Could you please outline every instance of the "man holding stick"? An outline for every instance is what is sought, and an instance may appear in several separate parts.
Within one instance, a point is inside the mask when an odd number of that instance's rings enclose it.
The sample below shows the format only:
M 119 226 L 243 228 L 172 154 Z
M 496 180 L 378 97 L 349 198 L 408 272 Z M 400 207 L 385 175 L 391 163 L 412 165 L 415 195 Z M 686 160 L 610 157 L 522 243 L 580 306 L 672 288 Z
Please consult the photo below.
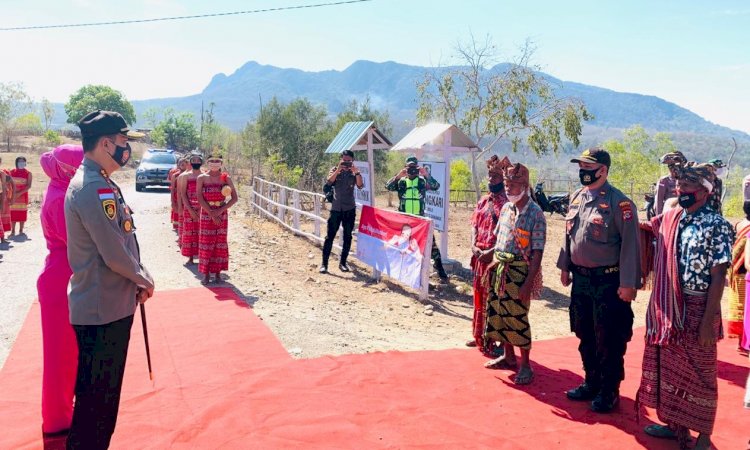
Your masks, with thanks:
M 154 282 L 152 277 L 139 261 L 140 255 L 131 211 L 125 201 L 119 188 L 110 178 L 111 174 L 126 164 L 132 154 L 127 139 L 139 136 L 131 131 L 120 113 L 105 111 L 95 111 L 83 117 L 78 123 L 83 139 L 84 161 L 71 181 L 66 194 L 65 207 L 69 263 L 73 273 L 68 290 L 70 319 L 75 332 L 79 352 L 73 418 L 67 442 L 67 449 L 107 449 L 115 428 L 131 328 L 137 303 L 143 303 L 154 294 Z

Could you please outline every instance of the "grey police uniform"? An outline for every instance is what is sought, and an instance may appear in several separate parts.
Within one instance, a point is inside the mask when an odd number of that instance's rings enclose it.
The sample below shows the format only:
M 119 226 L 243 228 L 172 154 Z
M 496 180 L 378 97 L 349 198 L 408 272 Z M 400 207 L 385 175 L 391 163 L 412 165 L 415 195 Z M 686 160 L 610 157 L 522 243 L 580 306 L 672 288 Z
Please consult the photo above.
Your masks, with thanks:
M 65 201 L 65 213 L 67 232 L 68 258 L 73 272 L 69 287 L 69 300 L 70 320 L 72 325 L 102 325 L 133 315 L 136 308 L 137 287 L 154 288 L 153 278 L 141 264 L 131 211 L 125 202 L 119 188 L 93 160 L 85 158 L 69 185 Z
M 620 299 L 617 292 L 619 287 L 632 288 L 641 288 L 639 231 L 636 206 L 620 191 L 606 183 L 594 192 L 582 188 L 573 194 L 566 221 L 566 239 L 557 262 L 557 268 L 574 273 L 570 309 L 571 329 L 581 341 L 579 348 L 586 373 L 586 383 L 596 391 L 618 393 L 620 381 L 624 378 L 624 359 L 627 343 L 632 337 L 633 312 L 630 303 Z

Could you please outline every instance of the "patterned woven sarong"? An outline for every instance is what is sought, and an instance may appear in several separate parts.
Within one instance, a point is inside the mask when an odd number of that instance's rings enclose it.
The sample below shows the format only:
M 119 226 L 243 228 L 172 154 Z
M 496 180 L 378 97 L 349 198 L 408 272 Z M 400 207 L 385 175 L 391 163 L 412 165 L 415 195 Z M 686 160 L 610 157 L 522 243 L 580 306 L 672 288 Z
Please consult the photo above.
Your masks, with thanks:
M 495 341 L 509 344 L 524 349 L 531 349 L 531 334 L 528 316 L 529 308 L 522 303 L 519 298 L 519 290 L 526 280 L 529 268 L 525 261 L 501 256 L 496 256 L 501 261 L 494 276 L 486 305 L 485 342 Z
M 686 309 L 686 318 L 683 342 L 666 344 L 662 346 L 647 344 L 644 352 L 641 384 L 638 395 L 640 402 L 644 405 L 656 409 L 658 418 L 672 427 L 681 426 L 697 432 L 710 434 L 713 429 L 716 413 L 718 393 L 717 388 L 717 346 L 703 347 L 698 342 L 698 332 L 701 320 L 706 307 L 707 295 L 685 291 L 683 295 Z M 714 330 L 721 338 L 721 317 L 718 313 L 714 320 Z
M 11 231 L 11 215 L 10 210 L 11 202 L 13 198 L 14 194 L 14 185 L 11 180 L 10 173 L 7 169 L 2 171 L 5 172 L 6 176 L 5 190 L 6 200 L 4 203 L 4 207 L 0 208 L 0 225 L 4 231 Z
M 180 240 L 181 254 L 186 257 L 194 257 L 199 255 L 199 247 L 198 243 L 199 235 L 199 220 L 194 220 L 186 208 L 184 207 L 182 217 L 182 226 L 180 232 Z M 196 191 L 196 179 L 187 179 L 186 193 L 191 207 L 200 213 L 200 206 L 198 202 Z
M 212 273 L 217 274 L 228 269 L 228 245 L 227 241 L 228 221 L 228 215 L 225 211 L 220 217 L 220 224 L 218 225 L 214 222 L 205 210 L 201 209 L 199 239 L 199 272 L 205 274 Z M 224 202 L 224 197 L 221 192 L 224 183 L 204 183 L 202 194 L 206 202 Z
M 29 199 L 29 193 L 25 192 L 17 197 L 10 205 L 10 216 L 11 222 L 26 222 L 27 218 Z M 26 188 L 28 184 L 28 179 L 30 175 L 29 171 L 25 169 L 15 169 L 9 172 L 16 186 L 19 191 Z
M 733 279 L 730 283 L 731 288 L 729 292 L 729 313 L 727 327 L 727 337 L 732 338 L 742 338 L 745 313 L 746 287 L 745 278 L 745 273 L 732 275 Z

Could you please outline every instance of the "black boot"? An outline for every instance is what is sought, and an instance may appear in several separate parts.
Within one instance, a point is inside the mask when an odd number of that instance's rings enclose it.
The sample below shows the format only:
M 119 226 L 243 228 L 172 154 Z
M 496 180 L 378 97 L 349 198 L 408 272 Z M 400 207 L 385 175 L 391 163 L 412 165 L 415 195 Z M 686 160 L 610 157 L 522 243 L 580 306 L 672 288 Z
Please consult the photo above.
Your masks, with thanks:
M 613 391 L 609 390 L 607 391 L 601 391 L 594 399 L 591 404 L 591 410 L 598 413 L 608 413 L 615 409 L 619 403 L 619 391 Z
M 577 387 L 569 390 L 566 393 L 567 398 L 571 400 L 578 401 L 589 401 L 595 398 L 599 392 L 599 389 L 588 384 L 585 382 Z

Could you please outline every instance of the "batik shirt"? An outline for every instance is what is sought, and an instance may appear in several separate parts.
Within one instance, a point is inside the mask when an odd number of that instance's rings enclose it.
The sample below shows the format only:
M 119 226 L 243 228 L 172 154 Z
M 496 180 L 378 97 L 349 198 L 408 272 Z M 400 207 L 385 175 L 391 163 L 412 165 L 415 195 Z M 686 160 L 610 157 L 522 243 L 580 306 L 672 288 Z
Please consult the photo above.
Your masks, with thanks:
M 496 241 L 495 230 L 502 208 L 508 201 L 504 191 L 497 193 L 490 193 L 484 196 L 480 199 L 472 216 L 472 225 L 476 230 L 476 242 L 473 244 L 483 250 L 495 247 Z
M 681 278 L 683 288 L 695 291 L 706 292 L 711 282 L 710 270 L 715 266 L 731 262 L 731 252 L 735 237 L 735 233 L 731 225 L 720 215 L 709 206 L 705 205 L 692 214 L 683 211 L 678 228 L 677 246 L 678 250 L 678 268 Z
M 525 261 L 529 261 L 532 250 L 544 250 L 546 238 L 546 220 L 540 207 L 533 201 L 529 199 L 528 203 L 519 211 L 515 204 L 509 201 L 503 206 L 496 230 L 496 244 L 495 248 L 497 251 L 511 253 L 517 256 L 522 256 Z

